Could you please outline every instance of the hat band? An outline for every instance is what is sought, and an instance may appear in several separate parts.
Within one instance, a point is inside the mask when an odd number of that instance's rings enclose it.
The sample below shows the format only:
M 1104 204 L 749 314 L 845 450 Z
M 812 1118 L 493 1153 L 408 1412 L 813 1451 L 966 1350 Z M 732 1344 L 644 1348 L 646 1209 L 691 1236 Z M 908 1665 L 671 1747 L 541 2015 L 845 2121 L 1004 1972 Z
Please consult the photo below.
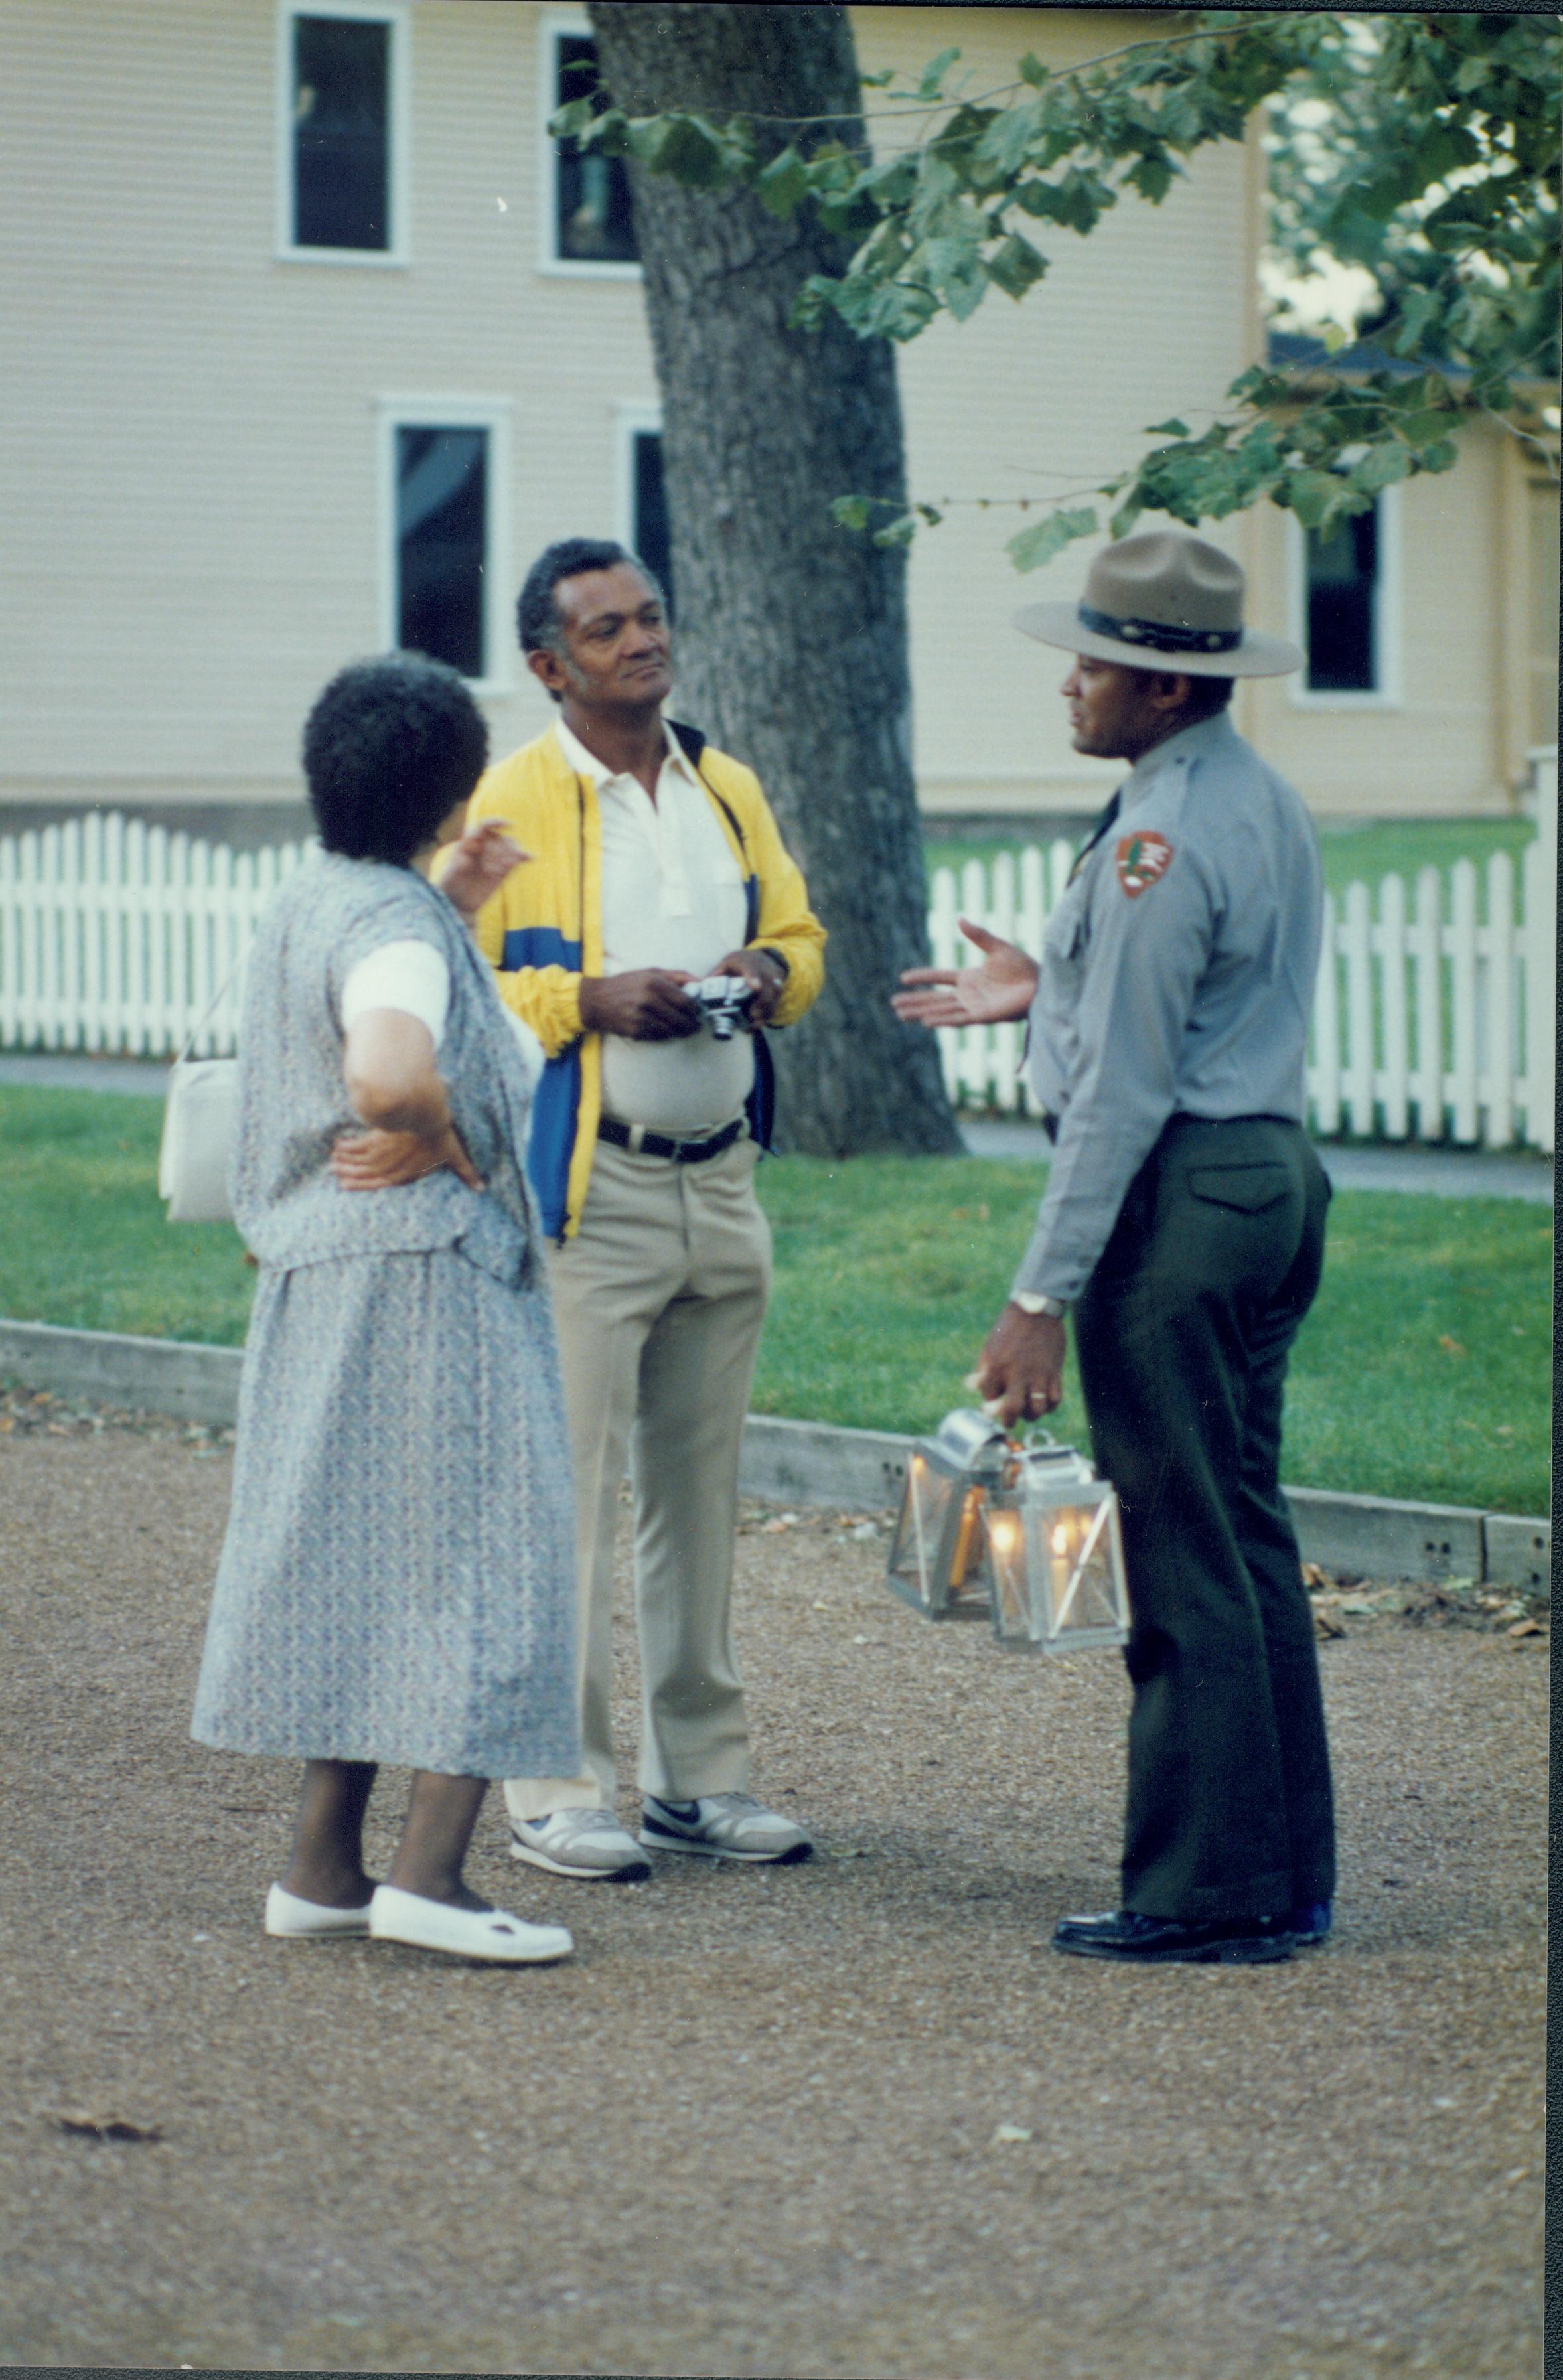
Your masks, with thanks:
M 1077 608 L 1081 625 L 1094 633 L 1164 653 L 1234 651 L 1242 642 L 1242 629 L 1202 630 L 1130 618 L 1117 618 L 1081 602 Z

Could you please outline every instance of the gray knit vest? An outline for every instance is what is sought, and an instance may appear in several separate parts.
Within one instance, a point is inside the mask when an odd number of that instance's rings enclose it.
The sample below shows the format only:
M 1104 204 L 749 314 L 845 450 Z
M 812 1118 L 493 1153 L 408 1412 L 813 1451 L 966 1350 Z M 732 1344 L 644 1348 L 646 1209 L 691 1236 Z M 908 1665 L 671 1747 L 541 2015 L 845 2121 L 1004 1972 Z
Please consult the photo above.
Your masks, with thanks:
M 502 1280 L 520 1281 L 543 1234 L 522 1164 L 530 1097 L 527 1070 L 488 967 L 449 900 L 411 869 L 328 854 L 299 869 L 281 889 L 260 920 L 249 956 L 240 1031 L 238 1123 L 231 1184 L 236 1221 L 250 1251 L 264 1265 L 286 1268 L 343 1257 L 454 1248 Z M 342 990 L 353 965 L 383 944 L 403 939 L 430 942 L 451 969 L 451 1002 L 437 1062 L 447 1087 L 455 1127 L 487 1188 L 475 1194 L 446 1168 L 405 1186 L 368 1192 L 344 1191 L 328 1170 L 330 1152 L 339 1135 L 363 1127 L 347 1101 L 343 1073 Z

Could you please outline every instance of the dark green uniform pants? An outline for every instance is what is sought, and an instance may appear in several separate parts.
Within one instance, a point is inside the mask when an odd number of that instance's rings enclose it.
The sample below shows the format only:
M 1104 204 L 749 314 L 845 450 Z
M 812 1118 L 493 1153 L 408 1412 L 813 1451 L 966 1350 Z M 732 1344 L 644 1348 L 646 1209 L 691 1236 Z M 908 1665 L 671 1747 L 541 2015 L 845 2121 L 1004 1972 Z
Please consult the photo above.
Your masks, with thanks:
M 1126 1658 L 1133 1685 L 1122 1886 L 1124 1908 L 1188 1921 L 1276 1915 L 1334 1892 L 1333 1814 L 1315 1639 L 1294 1535 L 1279 1487 L 1282 1391 L 1289 1350 L 1320 1281 L 1329 1184 L 1302 1127 L 1266 1116 L 1215 1122 L 1175 1116 L 1133 1184 L 1109 1244 L 1075 1310 L 1076 1343 L 1097 1464 L 1121 1496 L 1132 1621 Z

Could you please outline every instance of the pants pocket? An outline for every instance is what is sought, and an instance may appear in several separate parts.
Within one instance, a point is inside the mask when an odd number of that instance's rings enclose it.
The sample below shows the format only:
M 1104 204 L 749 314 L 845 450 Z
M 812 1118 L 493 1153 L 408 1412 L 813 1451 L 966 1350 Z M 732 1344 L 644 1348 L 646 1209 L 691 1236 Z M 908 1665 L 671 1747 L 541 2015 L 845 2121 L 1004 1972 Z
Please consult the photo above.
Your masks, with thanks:
M 1197 1198 L 1241 1212 L 1257 1213 L 1286 1197 L 1292 1185 L 1292 1170 L 1278 1161 L 1265 1161 L 1243 1164 L 1193 1167 L 1186 1175 L 1189 1192 Z

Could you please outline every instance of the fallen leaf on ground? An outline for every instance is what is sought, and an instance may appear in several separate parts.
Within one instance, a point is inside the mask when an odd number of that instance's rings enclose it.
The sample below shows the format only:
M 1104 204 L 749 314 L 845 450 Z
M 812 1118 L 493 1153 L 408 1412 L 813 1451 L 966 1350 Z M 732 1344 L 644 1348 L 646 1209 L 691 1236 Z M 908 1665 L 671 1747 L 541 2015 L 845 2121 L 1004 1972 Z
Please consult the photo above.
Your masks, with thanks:
M 1029 2142 L 1033 2137 L 1032 2131 L 1027 2128 L 1006 2122 L 999 2124 L 993 2135 L 993 2144 L 1024 2143 Z
M 1451 1354 L 1462 1355 L 1467 1353 L 1466 1347 L 1459 1340 L 1448 1334 L 1440 1334 L 1438 1343 L 1442 1349 Z
M 1539 1623 L 1533 1620 L 1526 1619 L 1509 1627 L 1506 1633 L 1510 1639 L 1529 1637 L 1541 1635 L 1544 1632 Z
M 116 2114 L 98 2114 L 85 2110 L 60 2111 L 56 2119 L 63 2130 L 104 2140 L 119 2140 L 144 2143 L 155 2143 L 163 2138 L 161 2126 L 141 2124 Z
M 1328 1573 L 1316 1563 L 1306 1561 L 1302 1565 L 1304 1583 L 1311 1590 L 1322 1590 L 1329 1588 L 1333 1583 Z
M 1325 1638 L 1343 1638 L 1347 1633 L 1343 1623 L 1331 1611 L 1315 1607 L 1315 1634 Z

